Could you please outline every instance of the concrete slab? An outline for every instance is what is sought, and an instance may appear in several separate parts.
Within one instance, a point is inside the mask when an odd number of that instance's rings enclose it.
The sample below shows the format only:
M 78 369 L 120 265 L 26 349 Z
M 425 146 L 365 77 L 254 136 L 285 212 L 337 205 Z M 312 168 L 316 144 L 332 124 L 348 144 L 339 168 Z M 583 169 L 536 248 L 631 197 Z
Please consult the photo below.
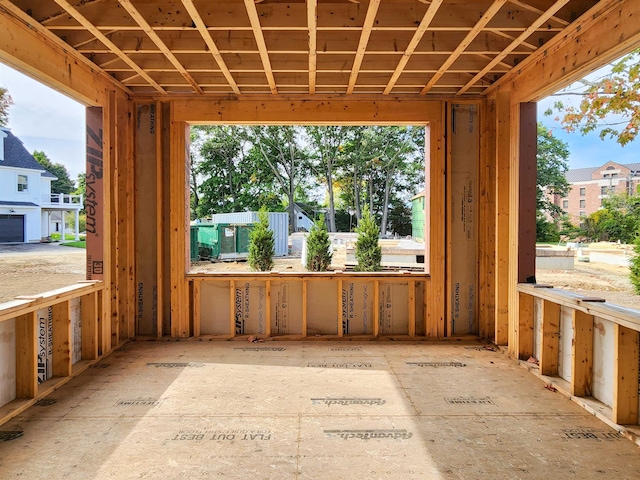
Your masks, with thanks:
M 17 417 L 0 428 L 0 468 L 2 478 L 125 478 L 341 479 L 354 478 L 391 479 L 462 479 L 489 478 L 509 479 L 640 478 L 640 452 L 635 445 L 566 398 L 544 388 L 544 384 L 500 352 L 489 351 L 482 344 L 445 344 L 329 341 L 245 343 L 241 342 L 155 342 L 131 342 Z

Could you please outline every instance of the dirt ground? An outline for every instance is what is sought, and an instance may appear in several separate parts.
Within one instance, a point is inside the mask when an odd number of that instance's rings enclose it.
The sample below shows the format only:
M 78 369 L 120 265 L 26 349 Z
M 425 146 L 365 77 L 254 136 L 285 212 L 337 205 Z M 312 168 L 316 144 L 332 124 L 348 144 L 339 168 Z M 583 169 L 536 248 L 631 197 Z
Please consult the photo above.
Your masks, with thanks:
M 31 295 L 62 287 L 84 279 L 85 275 L 85 250 L 62 246 L 58 244 L 22 244 L 18 245 L 0 245 L 0 303 L 12 300 L 19 295 Z M 588 263 L 575 261 L 575 270 L 538 270 L 536 277 L 538 283 L 545 283 L 586 295 L 604 297 L 608 302 L 640 310 L 640 296 L 634 294 L 629 278 L 629 270 L 627 266 L 610 264 L 594 261 Z M 195 262 L 192 266 L 192 272 L 216 272 L 251 271 L 247 262 Z M 277 258 L 274 271 L 291 272 L 304 272 L 300 258 Z M 339 251 L 334 257 L 333 269 L 343 269 L 344 253 Z

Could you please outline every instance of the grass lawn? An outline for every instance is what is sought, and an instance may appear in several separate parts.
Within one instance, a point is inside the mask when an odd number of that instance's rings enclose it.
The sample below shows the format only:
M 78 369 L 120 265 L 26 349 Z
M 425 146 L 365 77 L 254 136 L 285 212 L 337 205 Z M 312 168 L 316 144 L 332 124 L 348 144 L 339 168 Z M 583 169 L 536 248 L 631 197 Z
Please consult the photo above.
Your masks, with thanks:
M 51 241 L 57 242 L 62 240 L 61 237 L 61 233 L 52 233 L 50 236 Z M 67 233 L 66 235 L 65 233 L 65 241 L 75 241 L 75 234 L 71 233 L 72 234 Z
M 62 246 L 74 247 L 79 248 L 86 248 L 86 242 L 84 241 L 74 241 L 72 242 L 66 242 L 59 244 Z

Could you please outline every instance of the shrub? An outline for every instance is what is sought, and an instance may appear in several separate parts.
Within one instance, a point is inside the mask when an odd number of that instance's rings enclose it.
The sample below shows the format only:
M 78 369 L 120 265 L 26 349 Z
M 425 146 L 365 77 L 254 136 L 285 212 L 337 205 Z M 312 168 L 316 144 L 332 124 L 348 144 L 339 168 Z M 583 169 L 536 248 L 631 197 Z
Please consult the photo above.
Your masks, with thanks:
M 272 269 L 274 265 L 273 258 L 275 254 L 275 244 L 273 232 L 269 228 L 269 218 L 265 207 L 261 207 L 258 216 L 259 220 L 255 225 L 250 234 L 250 238 L 248 260 L 252 269 L 262 271 L 268 271 Z
M 358 263 L 355 268 L 355 271 L 372 272 L 381 270 L 381 248 L 378 242 L 379 230 L 372 215 L 367 207 L 365 207 L 362 217 L 356 229 L 358 236 L 356 244 L 356 258 Z
M 330 265 L 332 257 L 331 246 L 324 216 L 320 216 L 320 218 L 314 222 L 307 240 L 306 259 L 306 268 L 310 271 L 326 271 Z
M 634 245 L 634 252 L 635 254 L 630 261 L 630 280 L 634 287 L 636 294 L 640 294 L 640 232 L 638 232 Z

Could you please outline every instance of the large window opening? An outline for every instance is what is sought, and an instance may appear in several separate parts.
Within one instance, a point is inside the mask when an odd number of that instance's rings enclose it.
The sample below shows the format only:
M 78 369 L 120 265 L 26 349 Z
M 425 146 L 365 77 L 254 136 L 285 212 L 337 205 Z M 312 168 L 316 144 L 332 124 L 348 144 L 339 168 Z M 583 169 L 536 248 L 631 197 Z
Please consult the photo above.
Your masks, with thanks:
M 84 202 L 85 140 L 86 123 L 84 106 L 61 94 L 0 63 L 0 87 L 3 124 L 0 129 L 0 232 L 0 282 L 0 303 L 12 300 L 19 295 L 33 295 L 70 285 L 86 278 Z
M 195 126 L 191 128 L 190 175 L 191 229 L 190 233 L 191 273 L 252 271 L 247 259 L 250 233 L 258 221 L 258 211 L 264 207 L 269 213 L 269 223 L 275 237 L 275 271 L 305 271 L 306 240 L 314 222 L 323 221 L 331 242 L 332 259 L 330 269 L 343 271 L 357 268 L 355 249 L 358 227 L 367 211 L 371 213 L 379 232 L 379 243 L 382 248 L 382 268 L 391 271 L 408 270 L 425 271 L 425 128 L 420 126 L 228 126 Z

